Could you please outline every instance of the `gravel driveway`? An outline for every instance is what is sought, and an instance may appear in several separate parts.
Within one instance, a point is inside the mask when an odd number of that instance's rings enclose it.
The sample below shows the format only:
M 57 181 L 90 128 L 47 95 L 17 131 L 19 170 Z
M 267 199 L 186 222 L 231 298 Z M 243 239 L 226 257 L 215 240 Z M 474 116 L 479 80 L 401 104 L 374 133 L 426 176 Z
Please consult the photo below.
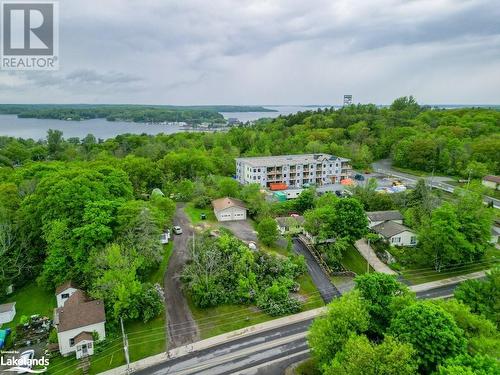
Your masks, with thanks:
M 188 244 L 193 232 L 190 222 L 183 210 L 184 204 L 178 204 L 174 218 L 173 223 L 180 226 L 183 230 L 183 234 L 179 235 L 173 234 L 173 252 L 170 258 L 168 267 L 164 280 L 165 296 L 167 311 L 167 324 L 168 348 L 170 349 L 192 343 L 199 340 L 199 330 L 190 310 L 185 297 L 182 291 L 182 285 L 180 277 L 183 268 L 189 257 Z

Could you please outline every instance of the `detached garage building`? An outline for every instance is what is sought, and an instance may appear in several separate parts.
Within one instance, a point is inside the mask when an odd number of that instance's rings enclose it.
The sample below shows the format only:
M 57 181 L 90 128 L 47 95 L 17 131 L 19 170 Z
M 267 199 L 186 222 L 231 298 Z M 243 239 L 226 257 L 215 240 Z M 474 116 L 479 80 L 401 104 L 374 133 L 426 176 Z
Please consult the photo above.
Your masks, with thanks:
M 229 221 L 246 220 L 247 214 L 247 210 L 245 204 L 240 200 L 234 198 L 226 197 L 212 201 L 212 207 L 213 205 L 215 215 L 218 221 Z

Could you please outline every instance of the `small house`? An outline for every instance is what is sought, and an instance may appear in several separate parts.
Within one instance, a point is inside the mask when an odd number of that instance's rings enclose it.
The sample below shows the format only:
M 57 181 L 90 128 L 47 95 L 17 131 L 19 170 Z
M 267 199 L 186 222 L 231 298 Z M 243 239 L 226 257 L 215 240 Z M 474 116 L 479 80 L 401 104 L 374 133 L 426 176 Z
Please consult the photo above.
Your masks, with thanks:
M 245 204 L 241 200 L 228 197 L 212 200 L 212 207 L 213 205 L 215 215 L 218 221 L 222 222 L 229 221 L 246 220 L 247 216 L 247 210 Z
M 399 246 L 415 246 L 417 243 L 417 237 L 415 233 L 411 231 L 411 229 L 399 223 L 392 221 L 386 221 L 372 227 L 371 229 L 376 233 L 387 241 L 390 245 Z
M 296 216 L 278 217 L 275 219 L 277 223 L 278 229 L 281 235 L 288 234 L 286 233 L 294 234 L 303 233 L 304 216 Z
M 486 175 L 488 176 L 484 176 L 482 180 L 482 184 L 487 187 L 496 190 L 500 190 L 500 176 L 490 175 Z
M 387 211 L 378 211 L 366 212 L 368 220 L 368 227 L 371 228 L 382 223 L 389 221 L 397 223 L 403 225 L 403 217 L 401 213 L 397 210 L 389 210 Z
M 11 302 L 13 303 L 8 303 L 0 305 L 0 325 L 13 321 L 16 314 L 16 307 L 15 309 L 16 302 Z
M 101 341 L 106 338 L 105 327 L 106 318 L 103 300 L 91 300 L 84 291 L 77 289 L 69 297 L 62 300 L 63 305 L 55 309 L 54 316 L 54 323 L 57 331 L 59 350 L 62 356 L 66 356 L 72 353 L 76 353 L 76 358 L 78 359 L 95 354 L 94 353 L 95 340 Z

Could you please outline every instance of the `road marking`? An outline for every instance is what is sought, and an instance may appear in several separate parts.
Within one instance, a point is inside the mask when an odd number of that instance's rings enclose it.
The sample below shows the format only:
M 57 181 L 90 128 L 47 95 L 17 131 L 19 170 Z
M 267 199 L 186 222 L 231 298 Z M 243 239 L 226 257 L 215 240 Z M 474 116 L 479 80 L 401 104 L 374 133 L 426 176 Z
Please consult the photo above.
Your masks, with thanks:
M 264 367 L 290 359 L 304 354 L 308 354 L 311 350 L 307 349 L 296 353 L 294 353 L 285 357 L 281 357 L 265 363 L 260 364 L 242 371 L 238 372 L 238 374 L 244 374 L 248 375 L 255 374 L 260 368 Z
M 285 344 L 290 343 L 299 339 L 306 337 L 308 332 L 304 330 L 304 332 L 299 333 L 256 346 L 251 347 L 215 358 L 215 360 L 207 361 L 200 365 L 177 371 L 170 371 L 169 374 L 178 374 L 180 375 L 197 373 L 199 371 L 213 367 L 242 357 L 246 357 L 250 354 L 264 350 L 268 350 L 281 345 Z

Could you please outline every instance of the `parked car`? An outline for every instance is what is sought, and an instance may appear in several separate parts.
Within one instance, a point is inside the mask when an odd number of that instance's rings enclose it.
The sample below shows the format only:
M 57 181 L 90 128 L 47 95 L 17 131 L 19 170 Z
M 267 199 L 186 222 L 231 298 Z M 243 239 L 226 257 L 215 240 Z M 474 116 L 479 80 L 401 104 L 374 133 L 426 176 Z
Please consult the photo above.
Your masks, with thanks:
M 364 181 L 365 179 L 365 177 L 364 176 L 360 174 L 356 174 L 354 177 L 354 179 L 360 181 Z
M 25 371 L 19 370 L 18 369 L 17 374 L 20 374 L 29 373 L 32 367 L 32 362 L 34 358 L 35 353 L 33 349 L 22 352 L 19 358 L 19 365 L 16 367 L 22 368 L 26 368 L 26 370 Z
M 179 226 L 174 226 L 173 228 L 173 232 L 178 235 L 182 234 L 183 232 L 181 227 Z
M 252 241 L 248 243 L 248 245 L 249 249 L 255 251 L 257 250 L 257 246 L 255 242 Z

